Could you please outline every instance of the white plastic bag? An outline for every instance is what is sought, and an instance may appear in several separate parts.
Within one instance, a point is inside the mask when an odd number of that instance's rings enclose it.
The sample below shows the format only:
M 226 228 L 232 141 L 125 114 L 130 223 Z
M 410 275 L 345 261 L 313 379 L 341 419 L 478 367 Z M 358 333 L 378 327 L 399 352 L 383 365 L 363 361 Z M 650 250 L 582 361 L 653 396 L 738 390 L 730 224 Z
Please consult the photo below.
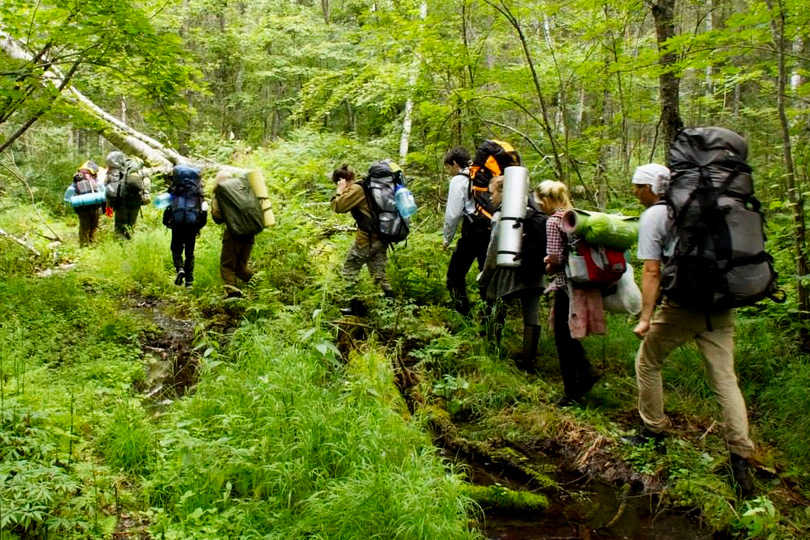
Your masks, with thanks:
M 633 267 L 627 263 L 627 268 L 621 278 L 617 283 L 615 292 L 609 295 L 603 297 L 603 307 L 605 311 L 612 313 L 622 313 L 637 314 L 641 311 L 642 303 L 642 296 L 639 288 L 635 281 Z

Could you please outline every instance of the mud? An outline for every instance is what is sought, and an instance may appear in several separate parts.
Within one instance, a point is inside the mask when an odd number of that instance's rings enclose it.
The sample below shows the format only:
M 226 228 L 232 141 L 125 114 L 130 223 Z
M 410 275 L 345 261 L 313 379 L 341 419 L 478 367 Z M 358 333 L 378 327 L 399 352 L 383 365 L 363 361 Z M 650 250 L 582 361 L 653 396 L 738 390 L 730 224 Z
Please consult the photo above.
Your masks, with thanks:
M 168 308 L 159 301 L 139 298 L 130 300 L 128 308 L 151 321 L 156 329 L 146 333 L 142 341 L 143 356 L 145 375 L 142 384 L 137 390 L 142 392 L 151 403 L 159 405 L 166 405 L 190 392 L 197 381 L 197 370 L 199 363 L 199 356 L 193 347 L 195 335 L 195 324 L 193 320 L 178 318 L 167 314 Z

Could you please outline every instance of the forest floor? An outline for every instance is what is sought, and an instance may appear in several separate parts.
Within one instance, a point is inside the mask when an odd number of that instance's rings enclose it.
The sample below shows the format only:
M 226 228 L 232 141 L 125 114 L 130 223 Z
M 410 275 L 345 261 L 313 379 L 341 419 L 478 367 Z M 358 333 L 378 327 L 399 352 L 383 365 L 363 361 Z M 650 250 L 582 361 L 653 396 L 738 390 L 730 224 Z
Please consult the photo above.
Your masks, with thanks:
M 66 538 L 257 538 L 278 533 L 287 538 L 366 538 L 373 534 L 418 538 L 481 538 L 525 539 L 714 538 L 806 538 L 810 529 L 809 455 L 810 409 L 805 395 L 810 371 L 780 318 L 765 310 L 746 310 L 738 318 L 737 364 L 756 443 L 756 497 L 740 501 L 729 482 L 728 454 L 696 349 L 687 346 L 672 355 L 664 371 L 668 409 L 674 427 L 663 449 L 626 443 L 638 429 L 632 359 L 638 346 L 628 317 L 609 317 L 609 336 L 585 339 L 587 354 L 605 376 L 580 406 L 557 408 L 561 387 L 553 339 L 544 328 L 536 375 L 527 375 L 513 366 L 521 341 L 520 311 L 512 306 L 500 348 L 485 339 L 480 312 L 465 320 L 448 307 L 443 286 L 448 254 L 438 255 L 432 233 L 414 232 L 407 247 L 389 257 L 390 280 L 400 295 L 393 303 L 380 297 L 366 278 L 360 289 L 371 310 L 363 319 L 341 317 L 338 310 L 346 301 L 337 269 L 351 239 L 348 235 L 327 236 L 305 213 L 260 236 L 252 259 L 265 280 L 243 300 L 223 300 L 218 273 L 219 233 L 206 228 L 198 243 L 195 288 L 188 290 L 172 285 L 167 233 L 148 212 L 131 243 L 112 241 L 108 222 L 103 225 L 104 242 L 88 250 L 70 248 L 33 264 L 6 249 L 0 256 L 0 378 L 3 493 L 0 526 L 1 539 L 46 538 L 51 530 Z M 19 214 L 0 212 L 0 224 L 11 230 Z M 59 232 L 70 240 L 73 223 L 65 220 Z

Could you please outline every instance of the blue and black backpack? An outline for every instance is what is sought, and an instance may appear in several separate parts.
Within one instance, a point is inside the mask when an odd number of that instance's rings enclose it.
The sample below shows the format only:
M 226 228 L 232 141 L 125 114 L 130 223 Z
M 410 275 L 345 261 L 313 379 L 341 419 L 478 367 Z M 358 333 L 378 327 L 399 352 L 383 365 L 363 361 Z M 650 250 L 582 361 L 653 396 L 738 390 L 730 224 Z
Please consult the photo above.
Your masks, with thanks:
M 207 223 L 207 213 L 202 209 L 203 195 L 199 170 L 186 165 L 178 165 L 173 168 L 172 183 L 169 191 L 172 197 L 170 205 L 166 210 L 170 228 L 175 225 L 190 226 L 201 228 Z

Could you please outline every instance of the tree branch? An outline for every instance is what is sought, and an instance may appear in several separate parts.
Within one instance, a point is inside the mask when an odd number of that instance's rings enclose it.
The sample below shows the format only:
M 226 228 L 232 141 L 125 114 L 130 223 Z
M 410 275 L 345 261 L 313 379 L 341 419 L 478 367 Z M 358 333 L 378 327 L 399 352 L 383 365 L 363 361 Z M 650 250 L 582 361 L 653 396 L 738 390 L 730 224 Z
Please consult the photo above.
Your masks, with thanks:
M 8 233 L 1 228 L 0 229 L 0 237 L 5 238 L 18 244 L 26 249 L 30 252 L 37 257 L 41 257 L 41 253 L 33 247 L 29 245 L 22 240 Z

